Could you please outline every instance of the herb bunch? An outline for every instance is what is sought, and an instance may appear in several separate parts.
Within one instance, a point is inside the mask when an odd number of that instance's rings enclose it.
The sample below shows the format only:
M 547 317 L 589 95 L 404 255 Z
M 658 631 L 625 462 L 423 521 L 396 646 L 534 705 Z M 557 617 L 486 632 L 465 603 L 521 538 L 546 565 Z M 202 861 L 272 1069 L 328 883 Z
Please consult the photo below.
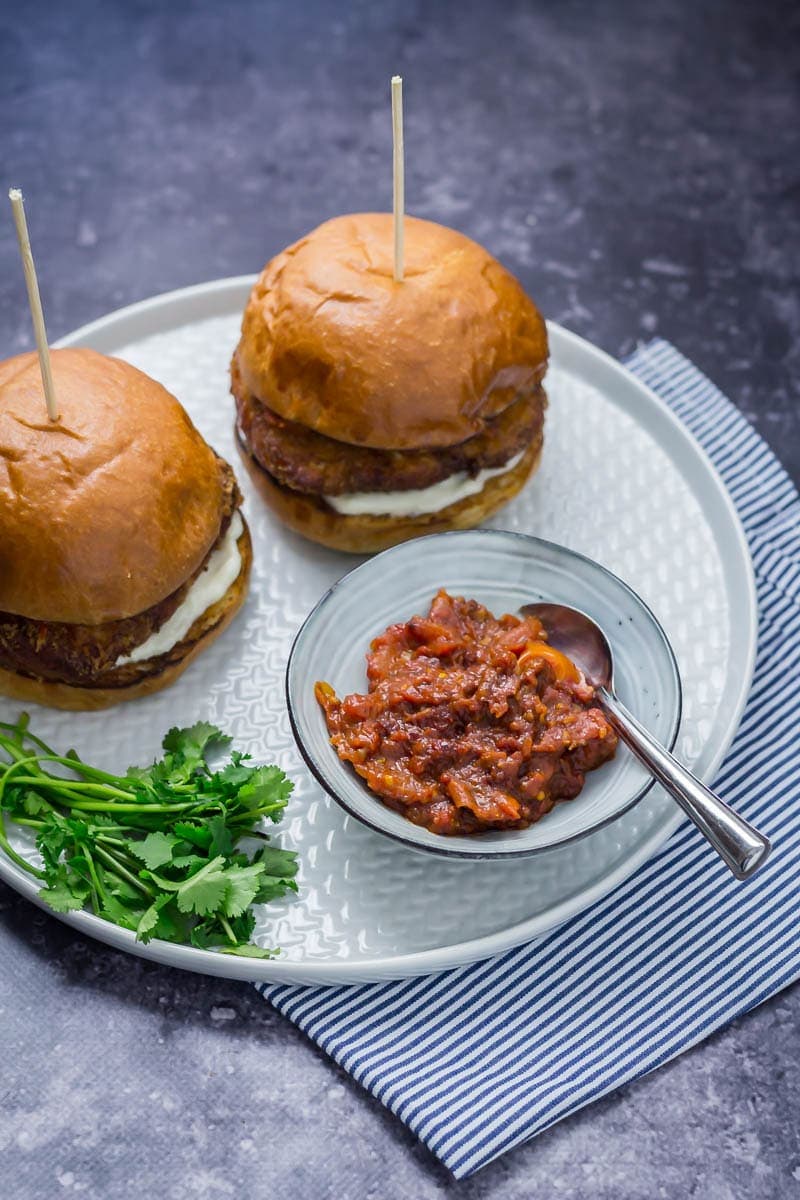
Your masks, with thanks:
M 29 731 L 26 713 L 14 725 L 0 722 L 0 846 L 15 863 L 42 881 L 40 897 L 58 913 L 88 907 L 98 916 L 134 932 L 142 943 L 153 937 L 252 957 L 269 958 L 278 951 L 255 946 L 250 940 L 255 923 L 252 907 L 296 890 L 296 854 L 274 847 L 259 827 L 263 818 L 279 822 L 294 785 L 277 766 L 253 766 L 248 755 L 232 751 L 226 764 L 213 771 L 207 759 L 232 741 L 213 725 L 201 722 L 187 729 L 172 728 L 163 739 L 164 756 L 148 768 L 130 767 L 124 776 L 116 776 L 84 763 L 73 749 L 61 756 Z M 43 865 L 36 867 L 15 851 L 7 836 L 6 818 L 33 831 Z

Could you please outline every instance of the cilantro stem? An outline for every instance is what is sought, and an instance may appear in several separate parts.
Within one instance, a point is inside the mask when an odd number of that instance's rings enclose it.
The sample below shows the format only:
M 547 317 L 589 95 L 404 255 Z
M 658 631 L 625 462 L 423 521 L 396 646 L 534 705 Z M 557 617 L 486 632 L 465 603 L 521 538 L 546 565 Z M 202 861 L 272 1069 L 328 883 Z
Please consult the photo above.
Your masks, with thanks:
M 3 749 L 13 761 L 29 757 L 26 751 L 22 750 L 19 745 L 6 738 L 0 737 L 0 745 Z M 4 764 L 4 770 L 8 768 Z
M 161 805 L 145 803 L 123 803 L 114 801 L 86 800 L 74 800 L 64 799 L 63 803 L 70 808 L 80 811 L 95 812 L 133 813 L 144 816 L 161 813 L 176 812 L 184 812 L 188 809 L 201 810 L 205 811 L 204 806 L 198 806 L 196 802 L 185 802 L 169 805 Z
M 115 787 L 126 782 L 124 778 L 108 773 L 85 763 L 76 756 L 68 755 L 61 759 L 55 755 L 51 758 L 57 761 L 62 761 L 64 765 L 69 765 L 75 772 L 79 772 L 88 779 Z M 131 794 L 129 790 L 127 794 Z
M 91 878 L 92 890 L 92 905 L 96 914 L 99 914 L 102 904 L 105 900 L 107 894 L 98 874 L 90 851 L 88 845 L 83 843 L 81 848 L 88 865 Z
M 117 858 L 106 851 L 100 845 L 95 845 L 95 852 L 108 866 L 112 871 L 150 898 L 154 895 L 153 891 L 127 869 Z
M 238 945 L 238 941 L 226 917 L 222 913 L 219 916 L 220 923 L 225 931 L 225 933 L 232 945 Z
M 10 859 L 17 865 L 29 873 L 41 879 L 45 879 L 45 872 L 36 868 L 14 850 L 7 837 L 4 819 L 2 810 L 0 807 L 0 845 Z
M 223 856 L 218 855 L 205 864 L 201 869 L 192 874 L 189 878 L 194 885 L 207 875 L 218 868 L 224 861 Z M 164 890 L 177 892 L 188 880 L 177 882 L 165 879 L 161 876 L 150 870 L 149 876 L 158 886 Z
M 105 898 L 105 889 L 97 872 L 91 852 L 87 845 L 83 844 L 83 851 L 89 866 L 90 873 L 99 897 Z
M 2 799 L 8 782 L 12 775 L 15 775 L 22 766 L 36 762 L 35 756 L 16 757 L 15 761 L 5 769 L 0 780 L 0 807 L 2 807 Z M 19 781 L 18 774 L 15 782 Z
M 118 796 L 126 800 L 132 800 L 134 793 L 99 783 L 68 780 L 44 773 L 40 775 L 22 776 L 16 776 L 15 782 L 19 783 L 34 784 L 65 795 L 76 793 L 81 794 L 98 794 L 98 797 Z M 22 766 L 22 761 L 15 765 Z M 14 769 L 10 768 L 8 774 Z
M 281 812 L 286 806 L 285 801 L 277 801 L 253 808 L 244 809 L 235 813 L 232 818 L 235 822 L 239 823 L 243 822 L 250 823 L 260 820 L 260 818 L 276 811 Z
M 114 789 L 91 783 L 83 784 L 79 781 L 68 780 L 53 776 L 41 770 L 38 765 L 43 756 L 20 756 L 15 754 L 15 761 L 5 768 L 0 776 L 0 805 L 8 783 L 13 775 L 15 785 L 29 784 L 39 789 L 44 788 L 55 793 L 62 799 L 62 803 L 70 804 L 69 797 L 76 793 L 80 799 L 81 792 L 88 788 L 101 791 L 102 796 L 110 794 Z M 33 774 L 23 775 L 19 771 L 24 767 L 31 767 Z M 119 791 L 118 794 L 130 800 L 132 793 Z M 65 762 L 62 756 L 53 756 L 56 761 Z
M 51 747 L 35 735 L 30 732 L 27 726 L 27 714 L 22 714 L 26 721 L 21 720 L 15 725 L 0 721 L 0 728 L 7 730 L 12 733 L 16 733 L 22 736 L 19 741 L 0 737 L 0 742 L 5 746 L 9 741 L 13 745 L 21 745 L 24 740 L 29 741 L 37 745 L 48 754 L 53 754 L 54 752 Z
M 270 805 L 255 809 L 249 809 L 237 814 L 231 819 L 230 824 L 233 825 L 243 824 L 250 825 L 264 816 L 269 816 L 275 812 L 281 812 L 286 807 L 287 801 L 278 801 Z
M 129 843 L 116 841 L 113 846 L 108 852 L 119 862 L 124 865 L 139 878 L 138 873 L 142 868 L 142 863 L 131 854 L 126 848 Z M 95 841 L 99 840 L 96 835 Z

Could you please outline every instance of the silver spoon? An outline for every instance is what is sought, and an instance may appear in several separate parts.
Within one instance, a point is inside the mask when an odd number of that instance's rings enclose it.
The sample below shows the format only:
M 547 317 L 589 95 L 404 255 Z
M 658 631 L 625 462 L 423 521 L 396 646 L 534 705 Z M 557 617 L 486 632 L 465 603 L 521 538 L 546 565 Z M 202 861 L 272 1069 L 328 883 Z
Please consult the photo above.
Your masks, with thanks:
M 522 606 L 521 613 L 539 618 L 547 631 L 549 643 L 569 657 L 583 673 L 587 681 L 595 688 L 596 698 L 617 733 L 643 765 L 670 794 L 694 823 L 737 878 L 743 880 L 755 873 L 766 861 L 771 851 L 770 841 L 736 813 L 669 753 L 639 722 L 618 699 L 613 690 L 613 661 L 609 643 L 599 626 L 583 613 L 567 606 L 543 603 Z

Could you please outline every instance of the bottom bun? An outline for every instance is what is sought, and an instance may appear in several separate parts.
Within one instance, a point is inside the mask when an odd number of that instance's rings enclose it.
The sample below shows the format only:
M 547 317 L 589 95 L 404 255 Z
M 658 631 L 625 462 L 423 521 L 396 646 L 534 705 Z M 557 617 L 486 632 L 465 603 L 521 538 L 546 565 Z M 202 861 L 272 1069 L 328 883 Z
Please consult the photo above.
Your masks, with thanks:
M 480 492 L 458 501 L 439 511 L 415 516 L 367 515 L 347 515 L 336 512 L 320 499 L 308 494 L 295 492 L 278 483 L 249 453 L 239 440 L 239 450 L 251 478 L 263 500 L 290 529 L 315 542 L 336 550 L 357 554 L 375 553 L 407 540 L 432 533 L 471 528 L 491 516 L 517 495 L 538 465 L 541 456 L 542 440 L 541 435 L 528 449 L 520 461 L 506 473 L 490 478 Z
M 111 707 L 122 702 L 150 695 L 167 687 L 177 680 L 195 658 L 227 628 L 241 607 L 246 596 L 252 560 L 252 545 L 246 524 L 237 544 L 243 561 L 240 573 L 223 597 L 197 619 L 183 640 L 167 653 L 137 665 L 146 672 L 135 681 L 114 685 L 107 672 L 102 686 L 75 685 L 38 679 L 0 668 L 0 694 L 25 703 L 34 703 L 48 707 L 73 711 L 96 711 Z

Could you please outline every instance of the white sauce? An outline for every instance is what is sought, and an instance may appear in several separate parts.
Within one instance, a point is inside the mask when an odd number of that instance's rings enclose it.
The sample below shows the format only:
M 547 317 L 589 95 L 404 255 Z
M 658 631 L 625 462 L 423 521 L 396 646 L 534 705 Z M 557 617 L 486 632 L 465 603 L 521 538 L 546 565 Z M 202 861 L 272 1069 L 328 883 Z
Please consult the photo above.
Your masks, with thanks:
M 243 531 L 243 523 L 240 514 L 236 510 L 220 547 L 215 550 L 201 574 L 197 577 L 180 605 L 166 622 L 154 633 L 132 650 L 130 654 L 121 656 L 116 660 L 115 667 L 156 657 L 169 651 L 185 637 L 195 620 L 221 599 L 237 578 L 241 570 L 241 556 L 237 543 Z
M 441 511 L 450 505 L 480 492 L 488 480 L 511 470 L 522 460 L 524 450 L 498 468 L 481 470 L 475 477 L 471 477 L 465 472 L 458 472 L 441 481 L 426 488 L 391 492 L 355 493 L 324 497 L 329 506 L 343 515 L 371 515 L 414 516 Z

